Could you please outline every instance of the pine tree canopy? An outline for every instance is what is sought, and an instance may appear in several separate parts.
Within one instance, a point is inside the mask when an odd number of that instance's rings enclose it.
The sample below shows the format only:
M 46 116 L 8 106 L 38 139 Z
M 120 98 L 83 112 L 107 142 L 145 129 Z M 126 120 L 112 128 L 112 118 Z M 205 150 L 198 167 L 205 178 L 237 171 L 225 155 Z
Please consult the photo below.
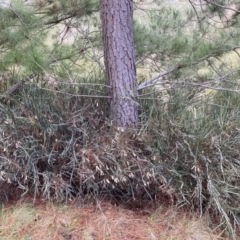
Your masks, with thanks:
M 155 77 L 154 84 L 161 80 L 163 75 L 172 80 L 197 81 L 203 77 L 211 79 L 226 75 L 236 78 L 236 64 L 232 63 L 229 68 L 229 55 L 234 59 L 238 58 L 239 38 L 239 2 L 230 4 L 226 1 L 175 1 L 156 1 L 149 3 L 145 1 L 134 1 L 134 35 L 137 71 L 137 79 L 140 84 L 140 88 L 153 85 L 144 84 L 148 78 Z M 9 5 L 5 4 L 0 10 L 0 44 L 1 48 L 0 63 L 0 71 L 13 73 L 16 81 L 33 73 L 50 75 L 56 80 L 67 82 L 83 82 L 87 77 L 89 82 L 100 75 L 99 79 L 104 79 L 103 49 L 99 11 L 99 0 L 76 0 L 70 1 L 56 0 L 52 1 L 42 0 L 25 1 L 21 0 L 12 0 Z

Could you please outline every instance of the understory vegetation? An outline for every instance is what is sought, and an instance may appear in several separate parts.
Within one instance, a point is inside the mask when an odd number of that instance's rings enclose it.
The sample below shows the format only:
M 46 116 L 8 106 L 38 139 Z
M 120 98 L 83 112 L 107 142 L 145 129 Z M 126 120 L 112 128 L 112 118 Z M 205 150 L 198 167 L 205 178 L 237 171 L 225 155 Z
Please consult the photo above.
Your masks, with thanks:
M 143 209 L 147 207 L 156 207 L 163 203 L 197 212 L 199 217 L 208 212 L 214 223 L 233 236 L 239 225 L 239 210 L 240 191 L 239 182 L 240 168 L 239 155 L 240 133 L 239 124 L 240 118 L 239 103 L 239 95 L 233 92 L 225 91 L 206 91 L 196 88 L 179 88 L 168 92 L 164 91 L 153 95 L 150 100 L 144 100 L 140 101 L 141 120 L 137 128 L 124 131 L 120 128 L 114 127 L 108 117 L 107 99 L 96 99 L 73 96 L 77 92 L 82 94 L 89 89 L 83 87 L 67 89 L 68 94 L 64 94 L 65 89 L 58 85 L 58 91 L 51 91 L 52 86 L 40 87 L 41 83 L 34 80 L 24 84 L 10 98 L 2 97 L 0 105 L 0 153 L 1 203 L 5 204 L 9 200 L 30 194 L 36 199 L 40 198 L 62 202 L 67 202 L 75 199 L 79 202 L 92 202 L 103 199 L 135 209 Z

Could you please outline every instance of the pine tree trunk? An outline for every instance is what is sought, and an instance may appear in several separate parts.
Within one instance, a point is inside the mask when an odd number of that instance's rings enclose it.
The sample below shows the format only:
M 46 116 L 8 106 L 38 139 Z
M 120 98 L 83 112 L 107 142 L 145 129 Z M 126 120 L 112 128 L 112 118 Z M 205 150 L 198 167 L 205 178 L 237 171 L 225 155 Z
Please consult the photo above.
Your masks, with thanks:
M 131 127 L 136 125 L 138 121 L 137 85 L 136 80 L 135 56 L 134 52 L 133 29 L 133 0 L 100 0 L 101 12 L 102 28 L 104 47 L 104 55 L 107 81 L 111 89 L 109 93 L 111 98 L 110 103 L 110 113 L 117 127 Z

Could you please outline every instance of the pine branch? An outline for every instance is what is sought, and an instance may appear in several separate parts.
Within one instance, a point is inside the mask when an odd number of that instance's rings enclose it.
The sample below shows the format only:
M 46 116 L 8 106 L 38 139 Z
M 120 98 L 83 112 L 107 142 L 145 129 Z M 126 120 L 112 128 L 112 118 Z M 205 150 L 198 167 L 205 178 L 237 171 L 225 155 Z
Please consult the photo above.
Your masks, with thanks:
M 46 25 L 56 25 L 63 22 L 63 21 L 74 18 L 76 15 L 71 15 L 69 16 L 64 17 L 54 20 L 50 20 L 44 23 Z

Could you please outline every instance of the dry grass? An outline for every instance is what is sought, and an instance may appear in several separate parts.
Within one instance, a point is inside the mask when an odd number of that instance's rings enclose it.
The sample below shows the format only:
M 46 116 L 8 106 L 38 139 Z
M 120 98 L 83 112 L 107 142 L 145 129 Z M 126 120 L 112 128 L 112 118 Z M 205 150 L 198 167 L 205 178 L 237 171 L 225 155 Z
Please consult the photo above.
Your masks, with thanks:
M 24 240 L 28 239 L 35 240 L 67 240 L 82 239 L 87 240 L 108 239 L 115 240 L 120 239 L 124 240 L 135 239 L 139 240 L 150 239 L 154 239 L 164 240 L 168 239 L 181 240 L 218 240 L 223 239 L 219 235 L 213 234 L 211 230 L 207 227 L 207 218 L 198 219 L 192 216 L 189 216 L 182 212 L 172 209 L 161 208 L 150 214 L 139 213 L 116 206 L 106 202 L 99 203 L 95 206 L 91 205 L 85 205 L 80 207 L 75 204 L 71 205 L 57 205 L 43 203 L 32 206 L 28 204 L 19 202 L 7 206 L 1 211 L 0 228 L 0 240 Z

